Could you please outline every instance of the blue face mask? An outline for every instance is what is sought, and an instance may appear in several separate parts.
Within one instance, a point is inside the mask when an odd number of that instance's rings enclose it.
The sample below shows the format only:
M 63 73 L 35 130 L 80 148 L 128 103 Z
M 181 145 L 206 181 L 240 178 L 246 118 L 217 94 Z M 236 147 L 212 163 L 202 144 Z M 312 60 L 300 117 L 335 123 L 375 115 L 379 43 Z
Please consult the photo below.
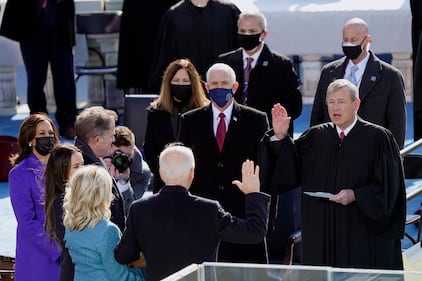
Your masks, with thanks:
M 233 96 L 233 94 L 232 89 L 218 88 L 214 88 L 216 89 L 211 89 L 208 94 L 210 99 L 216 103 L 219 107 L 224 107 L 227 103 Z

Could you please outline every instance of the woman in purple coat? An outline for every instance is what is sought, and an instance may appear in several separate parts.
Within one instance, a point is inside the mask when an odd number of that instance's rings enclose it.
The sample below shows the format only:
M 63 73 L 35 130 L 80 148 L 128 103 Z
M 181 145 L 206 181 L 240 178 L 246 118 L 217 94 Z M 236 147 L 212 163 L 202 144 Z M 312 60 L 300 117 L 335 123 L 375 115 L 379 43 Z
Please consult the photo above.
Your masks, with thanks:
M 47 115 L 41 114 L 32 114 L 21 123 L 18 139 L 20 153 L 11 157 L 11 161 L 13 168 L 9 174 L 10 198 L 17 222 L 15 281 L 38 280 L 42 281 L 49 280 L 58 280 L 60 271 L 60 266 L 59 262 L 60 252 L 55 242 L 51 241 L 44 229 L 45 214 L 44 209 L 45 185 L 44 173 L 46 164 L 50 153 L 55 145 L 58 141 L 58 132 L 53 122 Z

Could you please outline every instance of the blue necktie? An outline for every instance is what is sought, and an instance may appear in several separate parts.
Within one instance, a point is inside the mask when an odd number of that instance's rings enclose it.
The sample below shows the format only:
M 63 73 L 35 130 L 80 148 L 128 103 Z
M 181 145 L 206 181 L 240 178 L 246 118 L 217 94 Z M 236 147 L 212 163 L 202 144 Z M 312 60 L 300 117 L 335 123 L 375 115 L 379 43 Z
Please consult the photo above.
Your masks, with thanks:
M 355 65 L 354 64 L 351 68 L 350 75 L 348 80 L 356 86 L 357 86 L 358 82 L 356 75 L 356 73 L 358 69 L 359 68 Z

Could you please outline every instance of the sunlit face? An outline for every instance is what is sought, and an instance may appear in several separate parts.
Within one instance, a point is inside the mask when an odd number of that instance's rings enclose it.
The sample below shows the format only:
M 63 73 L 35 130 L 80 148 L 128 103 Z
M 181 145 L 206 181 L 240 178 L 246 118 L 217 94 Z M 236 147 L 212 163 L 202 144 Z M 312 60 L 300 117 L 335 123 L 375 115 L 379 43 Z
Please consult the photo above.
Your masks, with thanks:
M 216 88 L 232 89 L 234 85 L 230 78 L 229 74 L 226 71 L 222 70 L 215 70 L 210 73 L 207 83 L 207 86 L 209 90 Z
M 36 131 L 34 139 L 31 140 L 30 142 L 33 148 L 35 147 L 36 140 L 35 139 L 41 137 L 54 137 L 54 131 L 52 125 L 46 120 L 39 122 L 36 127 Z
M 342 88 L 337 91 L 327 94 L 327 101 L 328 111 L 331 121 L 338 127 L 343 130 L 352 124 L 354 120 L 358 110 L 360 103 L 360 99 L 353 101 L 349 92 L 347 88 Z
M 343 29 L 343 43 L 351 43 L 355 45 L 359 45 L 362 44 L 365 39 L 367 39 L 368 35 L 366 31 L 362 25 L 354 24 L 349 24 L 351 25 L 346 25 Z M 365 43 L 362 45 L 366 45 Z
M 263 31 L 260 25 L 258 18 L 254 17 L 244 17 L 239 20 L 238 27 L 238 34 L 249 34 L 247 35 L 259 34 L 263 32 Z
M 115 127 L 114 123 L 112 123 L 109 130 L 105 132 L 101 135 L 97 137 L 97 138 L 95 146 L 95 152 L 97 157 L 103 157 L 108 156 L 111 148 L 112 143 L 115 141 L 115 136 L 114 138 L 115 132 Z
M 70 179 L 73 175 L 76 170 L 83 166 L 84 162 L 82 154 L 79 152 L 73 152 L 71 156 L 70 163 L 68 178 Z
M 177 71 L 171 81 L 171 84 L 178 85 L 190 85 L 191 83 L 191 81 L 187 71 L 185 71 L 187 70 L 182 68 Z

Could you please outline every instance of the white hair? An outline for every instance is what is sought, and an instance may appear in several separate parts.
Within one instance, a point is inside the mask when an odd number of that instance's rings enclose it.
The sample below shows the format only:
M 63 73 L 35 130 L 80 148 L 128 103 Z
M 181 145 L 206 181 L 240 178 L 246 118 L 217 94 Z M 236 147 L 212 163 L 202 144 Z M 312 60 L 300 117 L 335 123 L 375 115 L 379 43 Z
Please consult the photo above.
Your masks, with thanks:
M 209 68 L 206 74 L 207 83 L 208 81 L 209 83 L 210 74 L 211 72 L 219 70 L 222 71 L 224 71 L 229 75 L 230 81 L 233 85 L 236 81 L 236 75 L 234 71 L 229 65 L 222 63 L 215 63 Z
M 162 151 L 159 157 L 160 174 L 163 180 L 166 184 L 169 182 L 180 182 L 185 180 L 190 177 L 191 170 L 195 168 L 195 162 L 193 153 L 191 149 L 187 147 L 180 145 L 171 144 Z

